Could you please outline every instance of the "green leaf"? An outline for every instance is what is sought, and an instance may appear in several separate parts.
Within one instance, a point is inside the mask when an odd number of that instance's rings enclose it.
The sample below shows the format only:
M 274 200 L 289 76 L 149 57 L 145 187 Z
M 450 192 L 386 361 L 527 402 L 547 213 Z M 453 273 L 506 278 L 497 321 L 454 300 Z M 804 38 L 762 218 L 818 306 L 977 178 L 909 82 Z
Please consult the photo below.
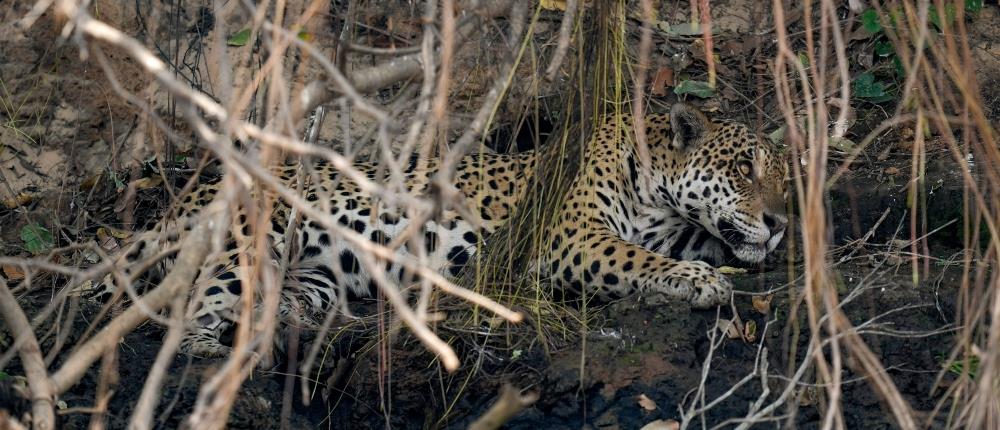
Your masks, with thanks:
M 984 4 L 983 0 L 965 0 L 965 10 L 971 13 L 976 13 L 980 12 L 983 8 L 983 4 Z
M 928 18 L 932 23 L 939 31 L 942 29 L 940 17 L 938 15 L 935 8 L 932 4 L 930 7 L 929 5 Z
M 887 91 L 884 83 L 880 81 L 876 81 L 873 74 L 865 72 L 853 81 L 853 90 L 856 97 L 871 102 L 878 103 L 891 100 L 895 97 Z
M 962 374 L 966 369 L 971 378 L 977 379 L 980 362 L 979 357 L 972 356 L 965 360 L 958 360 L 954 361 L 948 365 L 948 369 L 953 373 L 958 374 Z M 966 363 L 969 366 L 966 368 Z
M 879 21 L 878 13 L 873 9 L 868 9 L 861 14 L 861 18 L 864 29 L 871 33 L 879 33 L 882 29 L 881 25 Z
M 839 138 L 830 136 L 828 140 L 830 146 L 845 152 L 849 152 L 855 148 L 856 144 L 852 140 L 845 138 L 841 137 Z
M 787 125 L 783 125 L 766 136 L 773 143 L 778 144 L 783 141 L 785 132 L 787 128 Z
M 810 64 L 808 56 L 803 52 L 799 52 L 797 55 L 798 60 L 800 63 L 804 68 L 808 68 Z
M 880 83 L 875 82 L 875 78 L 873 74 L 867 72 L 858 76 L 853 83 L 853 91 L 857 97 L 868 97 L 878 95 L 885 92 Z
M 117 173 L 113 172 L 109 172 L 109 176 L 115 186 L 117 192 L 120 192 L 125 189 L 125 184 L 121 177 Z
M 25 249 L 35 255 L 40 254 L 49 250 L 54 246 L 53 234 L 36 222 L 23 226 L 20 232 L 20 237 L 25 245 Z
M 240 31 L 230 36 L 227 40 L 227 44 L 230 46 L 242 46 L 246 45 L 249 41 L 251 34 L 251 30 L 248 28 Z
M 885 41 L 880 41 L 875 43 L 875 52 L 878 56 L 882 57 L 886 57 L 895 53 L 894 47 L 891 42 Z
M 702 98 L 712 97 L 715 93 L 715 88 L 704 81 L 683 80 L 673 89 L 676 95 L 690 94 Z
M 892 60 L 895 72 L 899 78 L 904 78 L 906 75 L 905 68 L 901 60 L 897 55 L 893 55 Z
M 0 371 L 0 381 L 10 378 L 10 375 L 2 371 Z
M 943 24 L 936 8 L 934 5 L 930 5 L 928 11 L 928 16 L 930 20 L 939 31 L 943 31 L 944 29 Z M 957 12 L 955 6 L 950 3 L 945 5 L 944 12 L 946 23 L 950 24 L 955 21 Z

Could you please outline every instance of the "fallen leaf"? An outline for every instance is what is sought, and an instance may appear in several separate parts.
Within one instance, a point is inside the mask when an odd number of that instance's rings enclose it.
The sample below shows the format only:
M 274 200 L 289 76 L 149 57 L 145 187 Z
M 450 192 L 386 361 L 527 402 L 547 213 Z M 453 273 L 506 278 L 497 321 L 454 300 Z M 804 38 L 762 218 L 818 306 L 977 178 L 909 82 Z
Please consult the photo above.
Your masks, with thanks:
M 893 249 L 899 250 L 906 249 L 910 247 L 912 243 L 910 240 L 900 239 L 892 239 L 889 243 Z
M 162 176 L 156 176 L 154 177 L 148 177 L 139 179 L 134 182 L 134 185 L 137 190 L 141 190 L 156 187 L 162 184 Z
M 227 45 L 232 46 L 242 46 L 246 45 L 249 41 L 251 34 L 251 29 L 246 28 L 230 36 L 227 40 Z
M 81 190 L 87 191 L 93 188 L 97 185 L 104 174 L 104 170 L 103 169 L 88 177 L 83 181 L 81 182 L 80 187 Z
M 851 140 L 846 138 L 840 137 L 841 138 L 831 136 L 829 139 L 829 145 L 839 150 L 847 152 L 851 151 L 855 147 L 855 143 Z
M 774 296 L 773 294 L 769 294 L 765 296 L 752 296 L 752 305 L 755 310 L 764 315 L 768 315 L 770 311 L 771 303 L 773 300 Z
M 313 34 L 307 31 L 306 29 L 302 28 L 297 33 L 296 37 L 301 40 L 305 42 L 311 42 L 315 39 L 314 38 Z
M 101 260 L 101 258 L 96 252 L 91 249 L 85 249 L 81 250 L 80 254 L 82 258 L 91 264 L 95 264 Z
M 123 240 L 130 238 L 133 234 L 133 232 L 125 230 L 121 230 L 112 228 L 108 228 L 107 231 L 114 237 L 118 239 Z
M 639 406 L 643 408 L 644 410 L 649 411 L 655 411 L 658 407 L 654 401 L 644 394 L 639 394 L 637 398 Z
M 672 25 L 664 21 L 660 21 L 656 23 L 655 27 L 671 36 L 677 37 L 680 36 L 703 36 L 704 30 L 700 24 L 691 22 Z
M 783 124 L 782 126 L 773 131 L 767 135 L 768 139 L 773 143 L 777 144 L 782 142 L 784 138 L 785 133 L 787 126 Z
M 690 94 L 700 98 L 707 98 L 713 96 L 715 93 L 715 87 L 704 81 L 684 80 L 674 87 L 674 93 L 678 95 Z
M 113 253 L 120 248 L 118 241 L 115 238 L 106 228 L 102 227 L 98 229 L 96 236 L 97 236 L 99 246 L 106 251 Z
M 668 94 L 668 90 L 673 84 L 673 70 L 668 67 L 661 67 L 656 71 L 651 88 L 651 93 L 655 96 L 665 96 Z
M 728 266 L 722 266 L 718 268 L 719 273 L 730 275 L 735 274 L 743 274 L 747 273 L 747 269 Z
M 756 341 L 757 327 L 755 320 L 750 319 L 746 322 L 743 328 L 743 340 L 748 343 L 753 343 Z
M 552 10 L 556 10 L 565 11 L 566 7 L 566 0 L 540 0 L 540 7 L 543 9 Z
M 47 251 L 54 246 L 54 239 L 52 233 L 37 223 L 31 223 L 22 227 L 19 235 L 24 243 L 25 249 L 35 255 L 38 255 Z
M 678 430 L 680 427 L 680 423 L 675 420 L 661 420 L 663 419 L 653 421 L 643 426 L 640 430 Z
M 27 204 L 33 200 L 33 196 L 27 193 L 22 192 L 11 198 L 3 200 L 3 205 L 10 209 L 14 209 Z
M 722 332 L 730 339 L 741 339 L 742 337 L 741 328 L 742 324 L 738 316 L 737 316 L 730 320 L 725 320 L 721 321 L 719 327 Z
M 2 268 L 4 275 L 8 281 L 18 281 L 24 279 L 25 275 L 21 269 L 17 266 L 11 265 L 3 265 Z
M 819 397 L 818 388 L 814 386 L 806 386 L 801 389 L 799 393 L 798 400 L 800 406 L 809 406 L 814 405 L 818 403 Z

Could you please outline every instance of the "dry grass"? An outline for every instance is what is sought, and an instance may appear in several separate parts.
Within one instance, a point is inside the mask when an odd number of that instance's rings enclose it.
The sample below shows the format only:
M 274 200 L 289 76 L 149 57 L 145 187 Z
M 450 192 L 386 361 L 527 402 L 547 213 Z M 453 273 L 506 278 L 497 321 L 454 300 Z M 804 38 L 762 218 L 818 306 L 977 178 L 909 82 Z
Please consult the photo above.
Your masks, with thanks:
M 637 19 L 623 3 L 568 1 L 554 46 L 542 49 L 530 38 L 544 11 L 522 2 L 420 1 L 419 44 L 398 50 L 365 46 L 353 38 L 362 18 L 355 0 L 342 12 L 344 25 L 336 54 L 301 35 L 320 35 L 324 1 L 289 0 L 247 11 L 236 1 L 218 9 L 214 30 L 203 42 L 209 56 L 196 81 L 214 83 L 212 95 L 194 89 L 147 45 L 100 20 L 79 1 L 40 0 L 21 24 L 29 27 L 47 9 L 65 19 L 64 35 L 105 72 L 113 89 L 141 112 L 141 143 L 159 147 L 158 142 L 194 141 L 221 161 L 224 190 L 196 226 L 203 241 L 183 245 L 176 266 L 158 287 L 92 333 L 88 330 L 55 367 L 64 344 L 42 352 L 39 339 L 73 318 L 78 305 L 63 291 L 30 319 L 14 297 L 34 289 L 30 281 L 12 291 L 0 277 L 0 314 L 9 331 L 20 334 L 0 357 L 1 369 L 17 354 L 27 379 L 35 428 L 56 428 L 55 400 L 76 384 L 98 359 L 101 384 L 91 412 L 93 428 L 104 427 L 110 386 L 117 378 L 114 350 L 123 337 L 149 318 L 168 326 L 167 334 L 129 423 L 134 428 L 154 428 L 164 374 L 176 354 L 190 281 L 205 253 L 221 248 L 235 212 L 245 210 L 255 233 L 233 236 L 254 251 L 240 261 L 256 284 L 246 286 L 233 353 L 204 384 L 186 424 L 193 428 L 223 428 L 242 385 L 261 360 L 270 361 L 283 268 L 250 263 L 267 260 L 271 209 L 279 198 L 359 249 L 361 263 L 374 274 L 390 260 L 422 274 L 422 282 L 406 290 L 380 277 L 378 311 L 362 318 L 332 312 L 317 332 L 320 340 L 352 333 L 351 324 L 378 327 L 364 349 L 376 355 L 379 390 L 390 390 L 394 346 L 404 328 L 434 355 L 432 365 L 451 372 L 460 366 L 455 344 L 491 342 L 501 352 L 524 334 L 545 351 L 566 341 L 580 339 L 580 380 L 586 379 L 586 337 L 593 310 L 585 297 L 577 308 L 552 299 L 545 282 L 530 271 L 540 250 L 550 246 L 546 227 L 557 216 L 558 203 L 578 171 L 588 168 L 581 156 L 590 130 L 602 116 L 650 110 L 645 98 L 652 61 L 652 0 L 640 0 Z M 882 25 L 907 71 L 899 107 L 852 154 L 833 160 L 830 142 L 845 132 L 851 103 L 847 33 L 856 16 L 841 19 L 837 1 L 821 0 L 802 10 L 803 33 L 789 34 L 784 2 L 773 1 L 775 56 L 766 62 L 786 131 L 799 222 L 791 249 L 803 256 L 801 279 L 793 260 L 789 265 L 792 340 L 784 376 L 770 369 L 769 352 L 761 343 L 751 372 L 721 396 L 707 399 L 706 385 L 721 337 L 713 326 L 700 384 L 680 407 L 681 429 L 700 423 L 708 412 L 754 380 L 763 388 L 744 416 L 725 422 L 740 428 L 783 419 L 794 424 L 794 401 L 805 385 L 822 389 L 822 428 L 845 428 L 843 388 L 845 367 L 864 377 L 886 406 L 896 426 L 907 430 L 931 426 L 943 417 L 949 428 L 1000 428 L 1000 408 L 995 395 L 1000 378 L 1000 196 L 1000 147 L 986 114 L 971 59 L 962 6 L 939 33 L 929 24 L 929 4 L 944 11 L 944 1 L 873 3 L 882 18 L 896 12 L 896 25 Z M 883 315 L 856 324 L 845 315 L 844 306 L 862 291 L 838 294 L 826 202 L 829 190 L 878 133 L 901 124 L 913 124 L 916 131 L 910 176 L 909 263 L 914 281 L 929 278 L 925 130 L 943 139 L 964 180 L 964 255 L 954 347 L 946 362 L 959 364 L 960 382 L 949 385 L 936 410 L 915 412 L 865 339 Z M 314 205 L 275 178 L 271 168 L 289 160 L 301 160 L 307 175 L 310 160 L 325 159 L 385 204 L 406 209 L 417 226 L 442 209 L 461 209 L 452 181 L 459 157 L 485 149 L 485 137 L 508 100 L 532 100 L 506 111 L 511 118 L 539 117 L 544 110 L 561 112 L 529 195 L 506 227 L 497 231 L 456 283 L 424 268 L 425 254 L 408 259 L 335 223 L 326 207 Z M 465 77 L 456 75 L 457 64 L 472 57 L 482 32 L 506 45 L 492 66 L 494 80 L 483 86 L 466 128 L 455 127 L 448 114 Z M 85 271 L 45 256 L 30 260 L 3 257 L 0 263 L 66 277 L 70 286 L 111 273 L 124 281 L 128 276 L 108 260 Z M 315 395 L 331 343 L 314 342 L 299 367 L 294 358 L 286 370 L 285 400 L 292 399 L 292 377 L 301 377 L 301 401 L 308 403 Z M 414 196 L 404 191 L 402 167 L 413 154 L 443 160 L 433 196 Z M 138 95 L 123 89 L 108 62 L 109 53 L 126 54 L 153 79 Z M 452 407 L 480 370 L 478 361 L 458 376 L 438 381 L 455 397 L 443 401 Z M 362 147 L 382 167 L 384 181 L 373 181 L 351 167 Z M 228 20 L 248 22 L 252 43 L 227 50 Z M 349 50 L 375 56 L 395 55 L 369 68 L 347 71 Z M 498 408 L 501 422 L 528 403 L 507 389 Z M 704 43 L 708 81 L 717 81 L 711 36 Z M 559 101 L 540 105 L 542 86 L 558 86 Z M 706 28 L 711 28 L 708 1 L 693 2 Z M 634 125 L 639 154 L 647 154 L 641 121 Z M 255 143 L 248 154 L 232 148 L 233 139 Z M 170 101 L 177 111 L 164 113 L 157 96 Z M 808 338 L 804 353 L 796 348 L 802 330 Z M 340 142 L 336 149 L 318 143 L 320 137 Z M 392 98 L 372 94 L 392 86 Z M 254 295 L 260 297 L 261 312 L 253 312 Z M 798 327 L 798 312 L 805 312 L 805 327 Z M 150 17 L 169 13 L 155 5 Z M 383 405 L 387 424 L 392 405 Z M 844 257 L 851 258 L 867 237 Z M 169 318 L 155 314 L 169 307 Z M 440 322 L 442 310 L 453 316 Z M 282 411 L 285 426 L 291 410 Z

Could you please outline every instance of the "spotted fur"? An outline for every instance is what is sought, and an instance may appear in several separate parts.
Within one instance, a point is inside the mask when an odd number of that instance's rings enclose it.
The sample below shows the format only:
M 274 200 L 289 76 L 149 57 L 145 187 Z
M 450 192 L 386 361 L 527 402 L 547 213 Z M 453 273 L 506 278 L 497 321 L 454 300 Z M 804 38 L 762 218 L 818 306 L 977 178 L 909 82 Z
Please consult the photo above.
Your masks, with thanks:
M 732 284 L 712 266 L 733 258 L 753 263 L 761 261 L 781 241 L 787 220 L 784 214 L 786 166 L 776 149 L 739 122 L 711 121 L 689 105 L 677 104 L 668 115 L 649 115 L 644 120 L 650 159 L 646 169 L 637 154 L 630 116 L 609 117 L 595 133 L 585 153 L 585 164 L 566 195 L 537 270 L 556 287 L 570 293 L 592 292 L 608 299 L 636 294 L 660 294 L 706 308 L 729 300 Z M 457 187 L 465 199 L 465 210 L 448 210 L 426 223 L 397 252 L 414 255 L 419 247 L 426 254 L 425 264 L 446 275 L 457 275 L 472 259 L 479 245 L 506 222 L 531 181 L 538 155 L 531 151 L 512 155 L 482 153 L 464 157 L 457 168 Z M 293 211 L 279 199 L 270 215 L 269 235 L 274 265 L 287 253 L 289 260 L 279 308 L 283 319 L 310 322 L 335 308 L 343 290 L 350 296 L 371 296 L 376 286 L 354 248 L 311 219 L 303 219 L 288 241 L 286 229 Z M 253 253 L 237 245 L 234 235 L 251 235 L 247 214 L 239 211 L 225 250 L 210 255 L 198 275 L 183 350 L 196 355 L 221 356 L 230 350 L 218 338 L 234 322 L 244 288 L 252 285 L 238 265 Z M 329 164 L 319 163 L 300 177 L 300 165 L 283 166 L 277 175 L 293 189 L 301 184 L 304 198 L 344 226 L 379 244 L 392 244 L 410 225 L 410 215 L 379 204 Z M 122 267 L 151 256 L 180 239 L 196 215 L 222 189 L 218 181 L 201 185 L 182 199 L 178 214 L 139 236 L 122 257 Z M 437 161 L 412 159 L 405 169 L 405 183 L 412 193 L 426 192 L 429 179 L 437 170 Z M 416 278 L 399 265 L 388 263 L 382 268 L 396 283 L 411 284 Z M 354 167 L 369 178 L 376 178 L 376 166 L 357 162 Z M 113 294 L 110 276 L 96 292 L 104 297 Z M 472 223 L 460 214 L 472 214 L 480 219 Z

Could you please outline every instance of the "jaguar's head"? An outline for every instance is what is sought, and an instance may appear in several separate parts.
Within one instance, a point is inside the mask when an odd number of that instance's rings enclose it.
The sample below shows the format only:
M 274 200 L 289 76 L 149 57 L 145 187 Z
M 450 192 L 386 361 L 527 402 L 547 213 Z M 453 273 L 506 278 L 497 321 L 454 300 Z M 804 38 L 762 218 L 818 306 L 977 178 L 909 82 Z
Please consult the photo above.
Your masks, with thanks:
M 759 262 L 781 242 L 787 225 L 786 205 L 788 168 L 785 159 L 776 146 L 761 138 L 747 126 L 738 122 L 710 120 L 695 107 L 681 103 L 673 106 L 670 113 L 670 136 L 664 136 L 664 144 L 650 146 L 658 184 L 656 192 L 664 203 L 671 206 L 691 222 L 700 225 L 727 245 L 738 259 L 752 263 Z

